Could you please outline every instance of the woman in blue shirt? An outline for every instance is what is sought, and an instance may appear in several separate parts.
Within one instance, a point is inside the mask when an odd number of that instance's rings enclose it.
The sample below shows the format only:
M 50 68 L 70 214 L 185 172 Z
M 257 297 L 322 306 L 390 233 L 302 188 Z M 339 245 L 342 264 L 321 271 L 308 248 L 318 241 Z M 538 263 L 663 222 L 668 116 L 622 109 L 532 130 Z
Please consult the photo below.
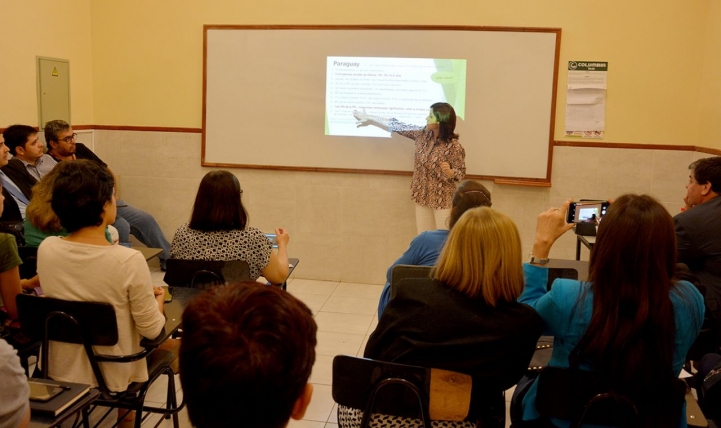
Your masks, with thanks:
M 602 388 L 629 396 L 635 401 L 644 426 L 664 426 L 670 421 L 651 420 L 660 412 L 643 410 L 655 408 L 646 398 L 666 388 L 681 370 L 686 354 L 699 332 L 704 314 L 703 298 L 692 284 L 674 279 L 676 263 L 676 245 L 673 219 L 655 199 L 649 196 L 628 194 L 620 197 L 611 205 L 599 226 L 595 245 L 590 258 L 589 281 L 556 280 L 547 293 L 547 269 L 542 267 L 555 240 L 573 226 L 564 222 L 570 200 L 560 208 L 553 208 L 539 215 L 532 256 L 533 263 L 524 265 L 526 287 L 518 302 L 530 304 L 544 320 L 546 333 L 554 336 L 554 347 L 549 366 L 596 371 Z M 536 382 L 530 386 L 522 402 L 522 420 L 537 420 L 540 416 L 536 408 Z M 685 415 L 677 422 L 671 420 L 673 426 L 686 426 Z M 557 426 L 568 426 L 568 421 L 553 420 Z

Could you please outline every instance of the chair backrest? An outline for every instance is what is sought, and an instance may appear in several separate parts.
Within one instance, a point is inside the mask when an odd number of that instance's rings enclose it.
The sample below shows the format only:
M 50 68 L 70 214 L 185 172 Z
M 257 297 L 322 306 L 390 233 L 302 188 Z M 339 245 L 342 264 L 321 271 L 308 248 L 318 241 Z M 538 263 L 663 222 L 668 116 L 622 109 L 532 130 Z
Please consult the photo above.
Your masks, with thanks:
M 247 262 L 243 260 L 226 261 L 206 260 L 187 260 L 170 258 L 166 260 L 166 272 L 164 278 L 164 282 L 173 287 L 183 287 L 204 288 L 208 286 L 219 285 L 229 282 L 252 280 L 250 276 L 250 269 Z
M 47 297 L 42 297 L 25 294 L 21 294 L 16 297 L 21 327 L 24 334 L 34 340 L 43 340 L 46 329 L 46 319 L 51 313 L 60 312 L 71 315 L 83 329 L 76 328 L 74 323 L 66 319 L 58 319 L 50 323 L 48 334 L 51 340 L 79 344 L 83 343 L 84 338 L 90 339 L 90 345 L 103 346 L 111 346 L 116 344 L 118 340 L 117 325 L 114 308 L 111 304 L 106 303 L 75 301 L 69 301 Z
M 404 265 L 401 264 L 394 266 L 391 272 L 391 286 L 390 293 L 391 299 L 396 295 L 399 282 L 404 279 L 411 278 L 428 278 L 433 267 L 431 266 Z
M 118 333 L 117 322 L 113 306 L 107 303 L 74 301 L 69 301 L 47 297 L 43 297 L 21 294 L 16 297 L 21 327 L 24 334 L 34 340 L 42 340 L 43 346 L 40 360 L 44 376 L 48 376 L 50 363 L 49 352 L 49 341 L 57 341 L 83 345 L 102 394 L 107 398 L 111 394 L 105 382 L 98 363 L 102 361 L 130 361 L 131 359 L 113 356 L 103 358 L 95 353 L 92 346 L 114 346 L 118 341 Z M 131 356 L 135 359 L 144 357 L 147 351 Z
M 421 417 L 425 426 L 430 427 L 430 420 L 463 421 L 469 413 L 472 384 L 472 379 L 469 375 L 443 370 L 398 364 L 357 357 L 338 355 L 333 359 L 333 378 L 332 397 L 338 404 L 363 410 L 363 420 L 361 427 L 367 426 L 371 415 L 375 412 L 402 417 Z
M 578 280 L 579 276 L 578 270 L 574 268 L 568 268 L 548 267 L 548 275 L 547 290 L 550 291 L 552 287 L 553 282 L 557 279 L 567 279 Z
M 554 418 L 572 421 L 571 427 L 578 427 L 583 424 L 606 425 L 621 427 L 639 427 L 643 426 L 664 427 L 676 427 L 680 419 L 682 407 L 685 400 L 686 383 L 679 379 L 670 380 L 668 389 L 661 391 L 655 391 L 645 399 L 643 403 L 637 403 L 629 397 L 622 394 L 607 391 L 602 388 L 598 378 L 593 372 L 566 368 L 546 367 L 540 372 L 535 406 L 543 418 Z

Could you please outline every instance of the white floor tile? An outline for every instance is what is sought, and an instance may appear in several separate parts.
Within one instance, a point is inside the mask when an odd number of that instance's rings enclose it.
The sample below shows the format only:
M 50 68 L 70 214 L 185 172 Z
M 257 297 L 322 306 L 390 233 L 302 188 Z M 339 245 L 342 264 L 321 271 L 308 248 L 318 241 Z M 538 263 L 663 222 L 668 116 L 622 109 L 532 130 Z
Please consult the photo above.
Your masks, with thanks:
M 369 336 L 365 336 L 363 341 L 357 353 L 356 352 L 356 356 L 361 357 L 363 357 L 364 353 L 368 340 Z
M 294 420 L 292 418 L 286 428 L 325 428 L 325 423 L 320 421 L 300 420 Z
M 351 297 L 368 299 L 372 299 L 378 301 L 384 285 L 350 283 L 340 283 L 333 293 L 332 296 L 345 297 Z
M 300 293 L 293 291 L 288 292 L 300 300 L 310 308 L 314 315 L 318 313 L 327 301 L 329 297 L 326 295 L 314 294 Z
M 376 328 L 378 324 L 378 318 L 376 313 L 368 329 L 367 334 L 370 335 Z
M 377 313 L 378 304 L 378 300 L 350 297 L 343 297 L 332 295 L 334 296 L 329 297 L 321 309 L 322 312 L 327 312 L 368 315 L 372 315 Z
M 325 385 L 313 384 L 313 394 L 309 406 L 303 419 L 310 421 L 319 421 L 325 423 L 328 419 L 335 403 L 332 398 L 331 390 L 332 392 L 331 385 Z
M 316 355 L 316 359 L 309 382 L 315 384 L 332 385 L 332 366 L 333 356 L 321 355 Z
M 318 330 L 321 331 L 358 334 L 365 335 L 369 327 L 372 320 L 372 315 L 360 315 L 354 314 L 334 313 L 321 311 L 314 317 L 318 326 Z
M 341 354 L 350 355 L 356 355 L 364 339 L 364 335 L 358 334 L 339 333 L 319 331 L 317 334 L 317 338 L 318 342 L 316 348 L 316 355 L 322 355 L 333 356 Z
M 287 287 L 289 292 L 296 292 L 306 294 L 319 294 L 329 296 L 332 294 L 339 284 L 337 281 L 325 281 L 302 279 L 295 278 Z
M 337 413 L 338 404 L 334 404 L 333 408 L 330 415 L 328 419 L 328 423 L 335 424 L 339 423 L 338 422 Z

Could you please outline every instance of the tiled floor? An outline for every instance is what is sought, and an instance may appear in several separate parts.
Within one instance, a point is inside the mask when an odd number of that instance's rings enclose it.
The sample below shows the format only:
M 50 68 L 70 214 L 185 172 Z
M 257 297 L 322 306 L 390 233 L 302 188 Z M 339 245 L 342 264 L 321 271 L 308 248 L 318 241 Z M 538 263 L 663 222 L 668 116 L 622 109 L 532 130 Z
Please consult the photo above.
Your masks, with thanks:
M 318 326 L 318 344 L 316 350 L 317 357 L 310 380 L 314 387 L 313 397 L 303 420 L 290 422 L 289 428 L 337 428 L 336 406 L 331 396 L 332 374 L 332 358 L 339 354 L 362 355 L 367 340 L 377 324 L 377 305 L 382 286 L 376 285 L 295 279 L 291 279 L 288 284 L 288 291 L 308 305 L 313 312 Z M 155 405 L 164 405 L 165 378 L 155 383 L 149 392 L 147 401 Z M 185 409 L 180 413 L 180 427 L 191 428 Z M 153 415 L 143 423 L 143 427 L 153 427 L 160 419 L 160 415 Z M 162 285 L 162 272 L 152 268 L 155 285 Z M 164 420 L 159 426 L 164 428 L 172 427 L 172 420 Z M 102 424 L 103 428 L 113 426 L 110 417 Z M 179 380 L 176 375 L 179 399 L 183 398 Z M 510 391 L 506 393 L 507 400 L 512 395 Z

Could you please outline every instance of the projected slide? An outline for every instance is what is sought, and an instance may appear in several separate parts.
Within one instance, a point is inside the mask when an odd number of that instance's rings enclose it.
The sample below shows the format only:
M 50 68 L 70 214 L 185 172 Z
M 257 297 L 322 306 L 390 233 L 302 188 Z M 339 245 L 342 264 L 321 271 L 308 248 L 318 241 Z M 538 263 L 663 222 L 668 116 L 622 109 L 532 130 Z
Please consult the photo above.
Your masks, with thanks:
M 327 57 L 326 86 L 325 135 L 389 137 L 389 133 L 376 127 L 370 126 L 357 128 L 353 110 L 364 110 L 367 114 L 390 118 L 395 118 L 403 122 L 423 126 L 431 104 L 438 102 L 447 102 L 453 106 L 459 118 L 465 118 L 466 76 L 466 59 L 404 58 L 371 57 Z

